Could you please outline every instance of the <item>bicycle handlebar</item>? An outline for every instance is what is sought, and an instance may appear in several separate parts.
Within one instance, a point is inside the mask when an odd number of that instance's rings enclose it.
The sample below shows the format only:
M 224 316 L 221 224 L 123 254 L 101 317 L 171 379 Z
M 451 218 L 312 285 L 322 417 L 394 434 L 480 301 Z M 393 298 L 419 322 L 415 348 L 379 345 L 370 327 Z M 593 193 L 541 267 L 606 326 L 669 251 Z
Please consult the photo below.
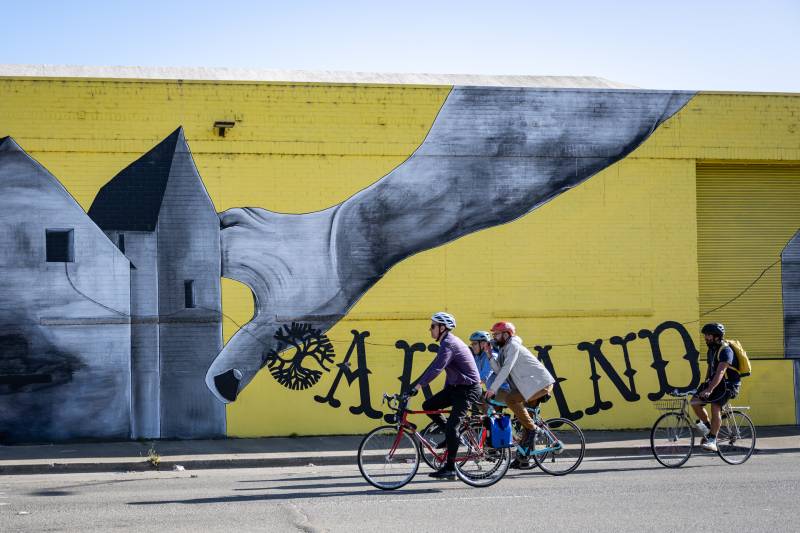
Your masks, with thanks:
M 382 403 L 386 403 L 390 409 L 398 411 L 404 409 L 411 397 L 415 396 L 419 392 L 413 388 L 411 391 L 401 394 L 400 393 L 389 395 L 386 393 L 383 394 Z

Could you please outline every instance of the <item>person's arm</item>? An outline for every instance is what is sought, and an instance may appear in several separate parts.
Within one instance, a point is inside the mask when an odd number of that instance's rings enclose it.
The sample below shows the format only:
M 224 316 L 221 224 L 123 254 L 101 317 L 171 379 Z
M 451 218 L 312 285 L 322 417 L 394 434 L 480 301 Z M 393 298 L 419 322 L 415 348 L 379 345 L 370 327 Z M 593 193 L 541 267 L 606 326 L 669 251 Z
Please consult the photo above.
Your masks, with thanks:
M 722 362 L 718 364 L 716 373 L 715 373 L 706 389 L 701 393 L 701 397 L 708 397 L 715 388 L 721 383 L 727 368 L 731 365 Z
M 711 378 L 707 388 L 701 393 L 701 397 L 708 397 L 711 393 L 722 381 L 725 375 L 727 368 L 730 367 L 733 360 L 733 352 L 728 346 L 719 351 L 718 356 L 719 360 L 717 365 L 715 374 Z
M 453 356 L 452 351 L 447 345 L 440 345 L 440 347 L 436 357 L 423 374 L 417 381 L 414 388 L 419 389 L 433 381 L 444 369 L 449 363 Z
M 503 366 L 498 371 L 491 387 L 489 390 L 494 396 L 496 394 L 503 383 L 507 380 L 511 370 L 516 363 L 519 356 L 519 347 L 511 342 L 506 352 Z

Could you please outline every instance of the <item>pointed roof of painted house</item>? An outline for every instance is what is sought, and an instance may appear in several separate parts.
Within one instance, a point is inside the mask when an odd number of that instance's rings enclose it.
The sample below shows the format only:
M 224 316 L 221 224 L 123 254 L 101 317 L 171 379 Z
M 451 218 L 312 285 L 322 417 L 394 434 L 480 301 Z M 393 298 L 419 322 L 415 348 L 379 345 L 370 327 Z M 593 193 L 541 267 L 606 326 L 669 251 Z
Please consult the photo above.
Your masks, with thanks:
M 94 225 L 78 202 L 57 178 L 16 143 L 12 136 L 0 137 L 0 204 L 0 208 L 6 212 L 23 212 L 27 213 L 38 208 L 63 211 L 65 208 L 71 210 L 71 220 L 85 219 L 86 224 L 95 227 L 97 237 L 107 241 L 112 248 L 116 249 L 103 232 Z M 35 213 L 26 216 L 36 217 Z M 121 257 L 124 256 L 117 250 Z
M 0 138 L 0 188 L 12 187 L 29 191 L 56 191 L 63 199 L 68 201 L 83 212 L 78 203 L 66 189 L 61 182 L 44 167 L 20 147 L 11 136 Z
M 9 135 L 4 137 L 0 138 L 0 150 L 7 151 L 15 149 L 21 151 L 21 149 L 13 139 Z
M 180 127 L 148 152 L 125 168 L 100 189 L 87 214 L 104 230 L 141 231 L 155 231 L 168 183 L 173 180 L 190 179 L 197 180 L 204 189 L 202 182 L 192 159 L 191 153 L 185 139 L 183 128 Z M 192 171 L 188 174 L 181 170 L 187 163 Z

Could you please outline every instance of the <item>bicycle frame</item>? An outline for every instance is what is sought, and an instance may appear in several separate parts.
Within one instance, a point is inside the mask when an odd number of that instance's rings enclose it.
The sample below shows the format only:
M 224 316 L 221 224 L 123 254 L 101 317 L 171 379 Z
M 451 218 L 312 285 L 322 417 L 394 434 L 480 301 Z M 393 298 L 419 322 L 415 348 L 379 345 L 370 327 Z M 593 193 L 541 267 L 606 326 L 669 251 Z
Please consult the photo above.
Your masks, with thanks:
M 442 462 L 446 461 L 448 453 L 446 449 L 440 452 L 426 439 L 420 434 L 415 425 L 408 420 L 408 415 L 423 414 L 427 415 L 442 414 L 450 414 L 449 410 L 408 410 L 405 405 L 401 404 L 397 406 L 397 411 L 402 413 L 400 419 L 397 423 L 398 429 L 398 434 L 389 453 L 390 459 L 396 450 L 401 440 L 402 431 L 408 433 L 421 445 L 425 447 L 438 461 Z M 484 429 L 481 433 L 479 440 L 471 442 L 476 445 L 478 450 L 483 450 L 486 439 L 486 433 Z M 456 455 L 456 461 L 465 461 L 478 457 L 473 453 L 468 453 L 465 455 Z
M 546 433 L 550 443 L 554 445 L 539 449 L 532 449 L 516 444 L 515 447 L 517 452 L 522 455 L 530 457 L 534 455 L 545 455 L 548 453 L 555 453 L 559 451 L 563 448 L 563 444 L 559 441 L 551 431 L 549 427 L 546 423 L 542 423 L 541 427 Z M 502 409 L 508 406 L 495 400 L 489 400 L 488 403 L 491 410 L 495 407 Z M 525 408 L 530 410 L 528 407 Z

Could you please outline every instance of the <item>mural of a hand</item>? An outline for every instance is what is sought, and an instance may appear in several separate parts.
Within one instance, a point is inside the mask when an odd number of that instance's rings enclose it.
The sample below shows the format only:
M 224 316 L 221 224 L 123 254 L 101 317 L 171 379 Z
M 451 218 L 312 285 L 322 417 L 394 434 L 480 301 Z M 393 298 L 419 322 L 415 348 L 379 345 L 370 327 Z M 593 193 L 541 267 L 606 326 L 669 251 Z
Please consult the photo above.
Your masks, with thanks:
M 614 90 L 555 90 L 459 87 L 453 88 L 423 143 L 412 156 L 380 180 L 336 206 L 318 212 L 300 215 L 280 214 L 256 208 L 231 209 L 221 214 L 223 276 L 248 284 L 255 296 L 255 316 L 226 345 L 207 372 L 206 384 L 221 401 L 232 402 L 263 365 L 270 351 L 281 349 L 275 335 L 282 326 L 296 321 L 325 332 L 393 265 L 415 253 L 441 245 L 472 232 L 514 220 L 573 187 L 630 153 L 693 96 L 686 92 Z

